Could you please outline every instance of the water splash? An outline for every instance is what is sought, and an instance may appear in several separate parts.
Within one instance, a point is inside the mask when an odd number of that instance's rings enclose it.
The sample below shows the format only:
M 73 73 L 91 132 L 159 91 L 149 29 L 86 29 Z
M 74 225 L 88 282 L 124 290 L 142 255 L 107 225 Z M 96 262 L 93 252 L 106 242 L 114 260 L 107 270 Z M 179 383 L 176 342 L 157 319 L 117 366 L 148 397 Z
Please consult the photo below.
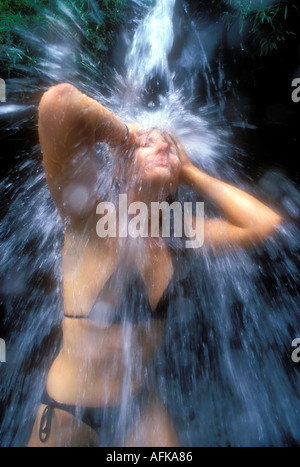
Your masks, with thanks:
M 250 179 L 246 188 L 241 152 L 232 144 L 232 133 L 222 113 L 224 101 L 221 91 L 225 78 L 220 67 L 219 80 L 214 80 L 199 34 L 199 24 L 185 16 L 189 29 L 198 42 L 191 40 L 183 47 L 181 57 L 171 64 L 170 55 L 174 42 L 175 0 L 158 0 L 139 23 L 124 63 L 120 64 L 112 84 L 111 77 L 105 79 L 80 38 L 84 33 L 85 23 L 61 2 L 61 7 L 72 21 L 67 23 L 45 11 L 57 41 L 44 45 L 34 33 L 27 39 L 43 51 L 35 70 L 41 80 L 22 82 L 31 99 L 33 108 L 19 106 L 18 102 L 1 106 L 2 114 L 15 114 L 15 123 L 6 125 L 6 130 L 15 134 L 25 127 L 35 125 L 31 110 L 36 110 L 37 98 L 48 85 L 68 80 L 104 103 L 126 121 L 138 121 L 142 127 L 159 126 L 178 135 L 193 161 L 216 176 L 224 176 L 254 194 L 263 195 L 290 217 L 277 236 L 268 240 L 263 246 L 250 253 L 238 250 L 229 255 L 218 257 L 204 254 L 185 265 L 190 284 L 187 291 L 179 291 L 168 326 L 165 348 L 158 358 L 160 391 L 177 427 L 182 445 L 189 446 L 284 446 L 299 442 L 299 374 L 291 361 L 291 343 L 299 331 L 299 302 L 297 288 L 299 281 L 299 266 L 295 259 L 299 253 L 299 230 L 293 221 L 299 217 L 300 202 L 299 191 L 284 174 L 272 171 L 263 178 L 255 191 Z M 32 146 L 29 141 L 29 147 L 17 152 L 14 166 L 0 183 L 1 197 L 4 202 L 0 234 L 1 270 L 1 300 L 4 312 L 3 324 L 6 336 L 7 351 L 6 366 L 1 366 L 1 397 L 5 406 L 0 438 L 2 445 L 21 445 L 26 442 L 28 428 L 39 402 L 49 367 L 59 344 L 56 334 L 62 315 L 60 259 L 63 231 L 47 188 L 38 146 Z M 206 105 L 194 105 L 197 96 L 196 71 L 192 77 L 186 75 L 184 68 L 188 56 L 192 62 L 200 57 L 200 68 L 204 74 Z M 10 95 L 18 94 L 20 80 L 12 80 L 7 84 Z M 136 0 L 133 7 L 141 11 L 146 7 Z M 93 1 L 95 18 L 100 21 L 101 15 Z M 127 391 L 124 383 L 124 405 Z M 124 357 L 131 352 L 127 347 Z
M 166 1 L 164 0 L 158 0 L 156 6 L 150 11 L 145 19 L 139 25 L 135 33 L 132 44 L 126 59 L 126 66 L 129 80 L 135 83 L 141 90 L 145 87 L 147 80 L 151 79 L 159 75 L 160 78 L 166 80 L 168 84 L 172 84 L 169 67 L 168 56 L 172 49 L 174 37 L 173 24 L 173 13 L 175 0 Z

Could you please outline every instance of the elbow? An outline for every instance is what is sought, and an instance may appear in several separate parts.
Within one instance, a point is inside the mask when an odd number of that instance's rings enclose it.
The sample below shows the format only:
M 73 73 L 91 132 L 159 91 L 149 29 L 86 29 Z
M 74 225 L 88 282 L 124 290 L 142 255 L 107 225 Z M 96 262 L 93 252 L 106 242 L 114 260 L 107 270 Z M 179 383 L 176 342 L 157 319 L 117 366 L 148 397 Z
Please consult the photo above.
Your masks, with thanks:
M 273 213 L 272 217 L 270 220 L 270 226 L 269 226 L 271 233 L 271 235 L 276 232 L 277 229 L 282 225 L 283 221 L 282 217 L 275 213 Z
M 44 93 L 40 102 L 40 107 L 51 104 L 51 103 L 56 102 L 56 103 L 66 99 L 76 88 L 72 85 L 68 83 L 61 83 L 59 84 L 51 87 Z
M 264 221 L 261 226 L 260 229 L 258 229 L 260 236 L 262 239 L 267 238 L 273 236 L 281 225 L 282 225 L 283 221 L 282 217 L 277 214 L 273 212 L 272 213 L 264 219 Z
M 283 223 L 283 218 L 277 214 L 275 214 L 274 224 L 273 224 L 276 229 L 282 225 Z
M 258 246 L 262 244 L 269 238 L 275 235 L 278 229 L 283 222 L 283 219 L 279 216 L 273 212 L 272 220 L 269 218 L 267 222 L 262 222 L 256 225 L 256 227 L 253 226 L 252 228 L 244 229 L 244 234 L 245 234 L 242 238 L 242 243 L 244 247 L 251 248 Z
M 74 93 L 76 89 L 73 85 L 66 83 L 62 83 L 57 85 L 50 87 L 43 95 L 40 102 L 39 109 L 40 115 L 46 112 L 49 113 L 55 111 L 56 113 L 59 108 L 68 106 L 70 103 Z
M 62 83 L 49 88 L 43 95 L 40 102 L 39 109 L 39 125 L 44 125 L 49 129 L 63 123 L 70 112 L 66 110 L 71 109 L 74 98 L 74 94 L 76 89 L 73 85 L 66 83 Z

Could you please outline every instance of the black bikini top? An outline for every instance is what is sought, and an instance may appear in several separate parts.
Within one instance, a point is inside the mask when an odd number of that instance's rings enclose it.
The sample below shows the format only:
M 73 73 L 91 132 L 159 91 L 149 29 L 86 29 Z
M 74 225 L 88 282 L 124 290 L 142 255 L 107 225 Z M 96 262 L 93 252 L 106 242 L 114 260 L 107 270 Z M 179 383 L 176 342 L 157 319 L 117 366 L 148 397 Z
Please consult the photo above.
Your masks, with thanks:
M 119 305 L 113 305 L 107 302 L 101 297 L 102 291 L 100 293 L 88 315 L 72 315 L 64 314 L 65 317 L 75 319 L 87 319 L 103 323 L 104 325 L 121 324 L 127 322 L 135 324 L 149 321 L 149 319 L 158 319 L 162 320 L 166 319 L 170 302 L 176 288 L 175 271 L 168 285 L 164 291 L 154 311 L 152 310 L 150 304 L 146 286 L 139 272 L 131 275 L 120 269 L 116 270 L 108 281 L 105 287 L 110 288 L 112 283 L 118 290 L 118 296 L 121 297 Z

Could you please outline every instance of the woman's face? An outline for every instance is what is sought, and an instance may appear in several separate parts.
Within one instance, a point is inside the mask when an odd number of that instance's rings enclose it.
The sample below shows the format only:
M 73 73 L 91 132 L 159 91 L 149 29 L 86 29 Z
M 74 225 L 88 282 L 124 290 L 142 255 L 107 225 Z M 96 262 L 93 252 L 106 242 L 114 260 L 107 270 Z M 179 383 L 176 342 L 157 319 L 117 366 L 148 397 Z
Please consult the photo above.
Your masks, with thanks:
M 176 189 L 178 185 L 179 176 L 181 168 L 181 164 L 178 153 L 178 149 L 168 134 L 161 133 L 155 129 L 145 133 L 138 137 L 138 146 L 133 155 L 133 161 L 132 159 L 134 173 L 137 177 L 137 180 L 143 183 L 159 185 L 170 193 Z

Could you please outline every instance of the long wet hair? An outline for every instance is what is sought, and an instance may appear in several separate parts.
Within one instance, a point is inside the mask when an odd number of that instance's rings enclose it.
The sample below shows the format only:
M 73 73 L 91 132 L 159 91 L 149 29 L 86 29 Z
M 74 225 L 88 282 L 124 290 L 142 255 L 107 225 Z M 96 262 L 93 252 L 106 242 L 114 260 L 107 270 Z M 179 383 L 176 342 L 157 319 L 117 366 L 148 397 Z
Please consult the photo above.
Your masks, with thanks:
M 130 148 L 129 148 L 125 148 L 125 149 L 121 146 L 117 148 L 111 148 L 111 153 L 115 162 L 114 167 L 114 171 L 115 175 L 114 177 L 116 186 L 120 187 L 123 181 L 126 186 L 125 177 L 122 168 L 122 162 L 120 165 L 120 160 L 125 161 L 132 156 L 139 147 L 138 143 Z M 166 140 L 166 142 L 170 143 L 170 139 L 176 149 L 177 155 L 180 161 L 181 159 L 181 149 L 175 136 L 167 132 L 156 127 L 152 127 L 149 129 L 140 131 L 141 135 L 145 133 L 151 134 L 154 131 L 156 131 L 162 135 Z M 166 199 L 170 204 L 178 199 L 178 191 L 176 188 L 175 192 L 170 194 Z
M 113 160 L 113 185 L 116 197 L 120 194 L 122 186 L 126 186 L 128 183 L 124 171 L 126 160 L 134 155 L 134 153 L 140 146 L 137 144 L 126 150 L 121 147 L 112 150 Z M 153 127 L 139 133 L 150 133 L 155 130 L 166 138 L 167 142 L 173 144 L 176 149 L 177 156 L 181 161 L 181 149 L 177 139 L 174 135 L 158 128 L 159 127 Z M 174 250 L 182 250 L 182 239 L 176 238 L 174 234 L 174 225 L 172 217 L 171 220 L 171 225 L 170 238 L 165 238 L 167 244 L 169 249 Z M 173 192 L 169 194 L 165 200 L 170 206 L 175 202 L 180 202 L 178 187 Z M 123 166 L 122 160 L 125 164 Z M 171 210 L 171 217 L 173 214 Z

